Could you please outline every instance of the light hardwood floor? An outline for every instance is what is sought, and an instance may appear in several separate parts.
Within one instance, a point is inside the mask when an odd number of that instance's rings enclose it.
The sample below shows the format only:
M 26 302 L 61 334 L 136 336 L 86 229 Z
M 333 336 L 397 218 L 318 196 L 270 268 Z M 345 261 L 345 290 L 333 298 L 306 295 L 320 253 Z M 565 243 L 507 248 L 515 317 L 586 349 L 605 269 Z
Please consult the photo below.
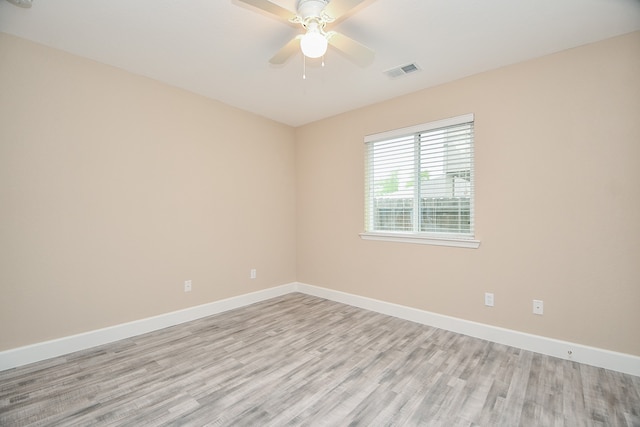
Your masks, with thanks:
M 295 293 L 178 326 L 31 365 L 0 372 L 0 426 L 152 426 L 161 425 L 216 426 L 640 426 L 640 378 L 500 345 L 310 296 Z

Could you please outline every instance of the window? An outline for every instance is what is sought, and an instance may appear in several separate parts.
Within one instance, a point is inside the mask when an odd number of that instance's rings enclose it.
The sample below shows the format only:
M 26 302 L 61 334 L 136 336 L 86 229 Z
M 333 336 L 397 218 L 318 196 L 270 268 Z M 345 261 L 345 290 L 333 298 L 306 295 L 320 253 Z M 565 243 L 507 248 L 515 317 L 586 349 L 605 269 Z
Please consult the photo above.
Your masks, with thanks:
M 479 247 L 479 241 L 474 240 L 474 228 L 473 113 L 408 128 L 400 129 L 366 137 L 365 215 L 366 225 L 362 238 L 470 247 Z

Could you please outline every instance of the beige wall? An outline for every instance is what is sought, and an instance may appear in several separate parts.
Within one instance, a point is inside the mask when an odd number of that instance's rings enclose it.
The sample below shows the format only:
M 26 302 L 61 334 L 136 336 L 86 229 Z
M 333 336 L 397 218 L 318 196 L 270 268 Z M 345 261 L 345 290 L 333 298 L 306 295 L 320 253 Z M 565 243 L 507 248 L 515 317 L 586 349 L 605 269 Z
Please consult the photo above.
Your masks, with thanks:
M 640 118 L 640 32 L 470 77 L 312 124 L 296 129 L 297 201 L 298 216 L 297 281 L 502 327 L 640 356 Z M 364 135 L 458 115 L 475 112 L 476 180 L 476 230 L 482 246 L 476 250 L 360 240 L 358 233 L 363 231 Z M 545 300 L 544 316 L 532 315 L 533 298 Z M 483 306 L 485 291 L 495 292 L 495 308 Z
M 294 129 L 157 82 L 0 33 L 0 350 L 21 346 L 139 319 L 295 281 L 295 196 Z M 185 279 L 193 280 L 193 291 L 185 294 L 181 288 Z M 258 279 L 249 280 L 250 268 L 257 268 Z
M 636 33 L 482 74 L 294 129 L 165 85 L 0 33 L 0 350 L 7 349 L 130 321 L 290 282 L 294 280 L 480 322 L 640 356 L 640 222 L 640 33 Z M 363 230 L 363 135 L 471 112 L 476 114 L 476 230 L 482 246 L 476 250 L 360 240 L 358 233 Z M 531 299 L 544 299 L 545 316 L 531 315 Z M 483 292 L 495 292 L 496 306 L 488 309 L 483 304 Z M 184 294 L 181 283 L 192 278 L 195 290 Z M 249 280 L 249 268 L 258 268 L 258 280 Z

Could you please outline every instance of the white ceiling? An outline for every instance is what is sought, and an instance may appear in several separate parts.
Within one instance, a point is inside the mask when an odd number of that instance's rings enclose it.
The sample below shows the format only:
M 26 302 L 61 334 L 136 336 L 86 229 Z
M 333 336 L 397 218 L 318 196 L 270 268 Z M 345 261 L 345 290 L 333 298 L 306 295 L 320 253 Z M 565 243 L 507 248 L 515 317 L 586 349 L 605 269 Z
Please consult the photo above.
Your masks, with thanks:
M 294 26 L 236 0 L 33 0 L 33 8 L 23 9 L 0 0 L 0 31 L 15 35 L 161 81 L 220 101 L 292 126 L 298 126 L 346 111 L 469 75 L 633 31 L 640 30 L 640 0 L 368 0 L 350 16 L 329 29 L 338 31 L 376 50 L 375 62 L 366 67 L 359 67 L 330 47 L 322 69 L 318 60 L 307 60 L 307 80 L 302 80 L 303 62 L 301 54 L 294 56 L 283 66 L 272 66 L 267 62 L 276 51 L 299 32 Z M 422 71 L 395 79 L 386 77 L 384 70 L 416 61 Z M 295 11 L 295 0 L 271 0 L 282 7 Z

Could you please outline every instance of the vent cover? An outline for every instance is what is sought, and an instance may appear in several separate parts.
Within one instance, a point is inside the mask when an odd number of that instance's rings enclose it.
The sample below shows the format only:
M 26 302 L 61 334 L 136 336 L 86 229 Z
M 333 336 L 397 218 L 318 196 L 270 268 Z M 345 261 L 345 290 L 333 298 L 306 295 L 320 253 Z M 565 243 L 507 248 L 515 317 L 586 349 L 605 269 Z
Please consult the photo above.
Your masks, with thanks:
M 397 78 L 415 72 L 420 71 L 420 69 L 416 63 L 411 63 L 404 65 L 400 66 L 389 69 L 383 72 L 386 75 L 391 78 Z
M 24 8 L 30 8 L 32 5 L 32 0 L 7 0 L 11 3 L 17 6 Z

